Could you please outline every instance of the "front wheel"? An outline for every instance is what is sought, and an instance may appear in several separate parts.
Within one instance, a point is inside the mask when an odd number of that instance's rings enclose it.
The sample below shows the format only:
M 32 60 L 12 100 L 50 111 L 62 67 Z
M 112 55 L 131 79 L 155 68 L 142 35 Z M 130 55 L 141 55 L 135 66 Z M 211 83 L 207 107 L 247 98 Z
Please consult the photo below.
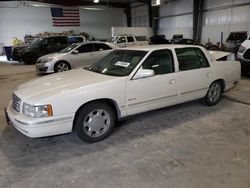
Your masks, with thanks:
M 113 128 L 116 121 L 116 118 L 115 113 L 111 106 L 103 102 L 92 102 L 83 107 L 80 111 L 76 120 L 75 127 L 75 129 L 77 133 L 80 138 L 81 139 L 86 142 L 97 142 L 102 140 L 108 136 Z
M 66 62 L 59 62 L 55 64 L 54 71 L 57 72 L 62 72 L 67 71 L 71 69 L 70 65 Z
M 25 55 L 24 55 L 23 59 L 24 63 L 28 65 L 35 64 L 37 60 L 37 56 L 35 54 L 29 53 Z
M 217 104 L 219 101 L 221 97 L 222 93 L 222 86 L 221 82 L 217 81 L 216 81 L 212 83 L 209 88 L 205 97 L 205 101 L 208 106 L 212 106 Z

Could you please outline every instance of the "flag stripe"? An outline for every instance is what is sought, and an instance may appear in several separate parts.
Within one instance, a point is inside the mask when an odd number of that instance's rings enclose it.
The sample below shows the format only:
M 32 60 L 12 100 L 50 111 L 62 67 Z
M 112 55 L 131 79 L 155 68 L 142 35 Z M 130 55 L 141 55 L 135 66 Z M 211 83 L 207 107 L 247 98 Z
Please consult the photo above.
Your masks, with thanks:
M 53 21 L 53 23 L 80 23 L 80 21 L 78 20 L 73 21 L 65 20 L 55 20 L 57 21 Z
M 70 24 L 54 24 L 54 26 L 59 27 L 72 26 L 80 26 L 80 24 L 74 24 L 76 25 Z
M 57 26 L 55 27 L 62 26 L 80 26 L 80 18 L 79 9 L 59 8 L 51 8 L 52 22 L 53 26 Z
M 80 20 L 80 18 L 78 17 L 55 17 L 51 19 L 54 20 L 62 20 L 66 19 L 71 20 Z

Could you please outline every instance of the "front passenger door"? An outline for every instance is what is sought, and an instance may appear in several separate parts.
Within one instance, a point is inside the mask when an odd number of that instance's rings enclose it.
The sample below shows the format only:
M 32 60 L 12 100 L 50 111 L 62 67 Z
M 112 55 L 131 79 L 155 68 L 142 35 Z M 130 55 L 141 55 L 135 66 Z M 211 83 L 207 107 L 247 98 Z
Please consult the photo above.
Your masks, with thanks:
M 164 107 L 171 105 L 176 103 L 178 96 L 178 88 L 176 80 L 176 75 L 174 61 L 172 51 L 167 49 L 159 50 L 152 52 L 144 62 L 140 68 L 141 69 L 149 69 L 154 70 L 155 75 L 151 77 L 142 78 L 138 79 L 132 79 L 127 82 L 126 94 L 127 110 L 127 114 L 129 115 L 147 111 Z
M 92 58 L 91 54 L 93 50 L 93 45 L 91 44 L 82 44 L 82 45 L 75 49 L 76 50 L 79 52 L 75 54 L 70 54 L 70 60 L 72 68 L 78 68 L 90 65 L 92 62 L 93 64 L 93 56 Z

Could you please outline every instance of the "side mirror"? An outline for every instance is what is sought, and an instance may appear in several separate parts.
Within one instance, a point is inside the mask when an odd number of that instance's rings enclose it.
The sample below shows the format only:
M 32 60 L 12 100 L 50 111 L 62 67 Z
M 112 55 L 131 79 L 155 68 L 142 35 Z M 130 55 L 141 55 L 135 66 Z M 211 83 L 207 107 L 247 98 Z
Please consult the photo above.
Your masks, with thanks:
M 74 50 L 73 49 L 72 54 L 78 54 L 79 53 L 78 50 Z
M 137 73 L 135 75 L 133 79 L 138 79 L 142 78 L 151 77 L 155 75 L 154 70 L 148 69 L 139 69 Z

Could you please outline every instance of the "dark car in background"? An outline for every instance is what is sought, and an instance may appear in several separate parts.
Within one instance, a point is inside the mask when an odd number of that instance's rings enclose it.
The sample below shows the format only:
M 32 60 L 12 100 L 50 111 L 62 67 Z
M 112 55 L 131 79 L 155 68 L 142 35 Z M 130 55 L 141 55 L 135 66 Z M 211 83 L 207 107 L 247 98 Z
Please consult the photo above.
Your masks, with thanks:
M 181 39 L 172 43 L 177 44 L 182 44 L 195 45 L 199 45 L 195 40 L 189 39 L 184 39 L 186 38 L 182 39 Z
M 236 32 L 231 32 L 228 37 L 225 44 L 226 50 L 229 51 L 236 53 L 239 49 L 240 45 L 247 39 L 247 31 L 238 31 Z
M 26 64 L 35 64 L 38 58 L 44 55 L 51 53 L 57 52 L 63 49 L 69 45 L 69 41 L 67 36 L 50 36 L 46 37 L 40 38 L 34 41 L 31 45 L 27 46 L 18 46 L 13 48 L 13 52 L 12 52 L 15 59 L 19 61 L 23 61 Z

